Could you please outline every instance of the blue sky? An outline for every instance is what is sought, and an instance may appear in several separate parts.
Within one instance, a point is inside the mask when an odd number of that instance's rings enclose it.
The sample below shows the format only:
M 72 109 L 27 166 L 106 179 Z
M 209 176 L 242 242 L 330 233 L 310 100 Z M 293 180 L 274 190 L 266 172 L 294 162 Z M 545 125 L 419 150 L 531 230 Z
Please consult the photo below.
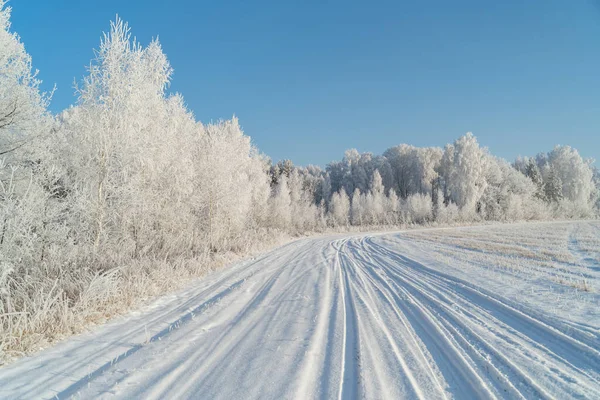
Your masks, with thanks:
M 158 35 L 175 72 L 170 91 L 181 92 L 198 119 L 204 122 L 238 115 L 244 129 L 261 151 L 276 160 L 289 157 L 294 163 L 323 165 L 342 156 L 346 148 L 379 153 L 396 144 L 407 143 L 419 146 L 442 146 L 470 130 L 495 154 L 509 159 L 551 149 L 556 144 L 568 144 L 579 149 L 584 157 L 600 157 L 600 2 L 591 0 L 467 1 L 271 1 L 11 0 L 13 29 L 20 34 L 47 89 L 58 85 L 51 108 L 56 112 L 75 102 L 73 80 L 80 81 L 103 32 L 109 30 L 109 22 L 117 13 L 131 25 L 133 33 L 144 45 Z

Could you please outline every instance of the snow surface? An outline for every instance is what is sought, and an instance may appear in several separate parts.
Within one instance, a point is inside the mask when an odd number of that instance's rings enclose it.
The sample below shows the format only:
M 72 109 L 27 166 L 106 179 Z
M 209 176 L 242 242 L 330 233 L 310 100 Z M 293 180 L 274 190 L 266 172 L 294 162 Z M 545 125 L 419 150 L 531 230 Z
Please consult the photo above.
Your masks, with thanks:
M 600 398 L 600 222 L 578 222 L 504 225 L 310 238 L 296 241 L 255 259 L 240 263 L 212 275 L 183 292 L 161 298 L 151 306 L 0 369 L 0 398 L 150 398 L 265 398 L 269 399 L 350 398 Z

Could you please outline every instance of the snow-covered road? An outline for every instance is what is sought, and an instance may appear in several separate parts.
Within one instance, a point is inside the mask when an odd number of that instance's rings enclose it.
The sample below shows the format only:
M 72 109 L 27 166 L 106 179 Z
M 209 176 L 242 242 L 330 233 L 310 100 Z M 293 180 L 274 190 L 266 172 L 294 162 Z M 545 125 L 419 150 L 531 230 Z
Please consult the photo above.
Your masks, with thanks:
M 531 225 L 542 232 L 564 232 L 564 250 L 572 259 L 537 260 L 524 251 L 539 254 L 541 243 L 524 240 L 535 236 L 527 226 L 514 227 L 514 242 L 524 260 L 522 270 L 493 268 L 494 261 L 478 259 L 481 244 L 501 246 L 494 238 L 505 237 L 501 228 L 452 229 L 453 239 L 477 244 L 477 248 L 451 242 L 442 230 L 434 231 L 445 237 L 432 243 L 447 249 L 434 248 L 426 240 L 430 233 L 321 237 L 295 241 L 256 259 L 241 263 L 212 275 L 186 291 L 162 299 L 153 306 L 0 369 L 0 398 L 167 398 L 222 399 L 261 398 L 281 399 L 412 398 L 600 398 L 600 323 L 596 287 L 587 293 L 557 282 L 567 282 L 570 271 L 585 275 L 590 286 L 600 281 L 597 251 L 579 246 L 573 235 L 582 230 L 600 238 L 600 224 L 596 223 Z M 464 252 L 451 267 L 446 261 L 450 250 Z M 577 304 L 579 308 L 561 309 L 557 304 Z

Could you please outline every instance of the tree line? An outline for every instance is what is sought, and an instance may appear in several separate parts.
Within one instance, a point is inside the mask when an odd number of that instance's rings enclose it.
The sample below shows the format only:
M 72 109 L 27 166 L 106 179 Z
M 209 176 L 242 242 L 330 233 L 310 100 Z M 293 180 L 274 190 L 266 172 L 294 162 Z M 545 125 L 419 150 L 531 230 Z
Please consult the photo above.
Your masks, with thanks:
M 275 193 L 281 193 L 280 185 L 285 186 L 285 191 L 296 192 L 295 199 L 307 198 L 306 203 L 317 207 L 312 220 L 313 230 L 323 226 L 345 226 L 475 222 L 484 220 L 499 221 L 540 220 L 559 218 L 588 218 L 597 215 L 599 204 L 599 173 L 592 160 L 584 160 L 576 150 L 568 146 L 557 146 L 548 153 L 541 153 L 534 157 L 520 157 L 512 164 L 490 154 L 486 148 L 481 147 L 470 132 L 442 148 L 420 148 L 404 144 L 390 148 L 381 155 L 348 150 L 342 160 L 329 163 L 325 170 L 312 166 L 306 168 L 296 167 L 288 160 L 281 161 L 270 168 L 271 184 Z M 302 227 L 291 224 L 296 230 Z M 288 202 L 281 200 L 282 207 Z M 302 213 L 296 213 L 298 219 Z

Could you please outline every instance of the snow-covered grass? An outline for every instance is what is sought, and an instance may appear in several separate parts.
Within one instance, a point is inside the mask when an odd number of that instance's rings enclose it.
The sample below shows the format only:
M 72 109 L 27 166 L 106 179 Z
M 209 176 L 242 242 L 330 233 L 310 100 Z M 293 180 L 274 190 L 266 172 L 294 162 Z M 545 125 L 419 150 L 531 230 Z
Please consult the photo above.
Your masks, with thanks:
M 248 257 L 288 241 L 291 237 L 280 232 L 263 232 L 250 247 L 243 250 L 222 252 L 210 254 L 205 253 L 192 257 L 181 256 L 165 259 L 145 257 L 136 259 L 112 254 L 103 255 L 103 260 L 93 259 L 88 267 L 46 265 L 46 268 L 34 268 L 0 278 L 0 300 L 9 311 L 0 315 L 0 365 L 13 361 L 21 356 L 35 352 L 71 335 L 82 332 L 91 326 L 103 323 L 132 309 L 139 307 L 159 295 L 163 295 L 188 285 L 196 279 L 244 257 Z
M 490 226 L 407 232 L 388 240 L 410 239 L 409 243 L 427 246 L 432 252 L 429 256 L 429 265 L 443 265 L 445 270 L 451 270 L 453 274 L 475 280 L 488 287 L 503 286 L 517 304 L 530 305 L 551 309 L 561 318 L 575 318 L 582 323 L 591 318 L 600 322 L 600 309 L 591 305 L 600 303 L 600 221 L 583 222 L 563 222 L 511 224 Z M 410 246 L 402 250 L 411 253 Z

